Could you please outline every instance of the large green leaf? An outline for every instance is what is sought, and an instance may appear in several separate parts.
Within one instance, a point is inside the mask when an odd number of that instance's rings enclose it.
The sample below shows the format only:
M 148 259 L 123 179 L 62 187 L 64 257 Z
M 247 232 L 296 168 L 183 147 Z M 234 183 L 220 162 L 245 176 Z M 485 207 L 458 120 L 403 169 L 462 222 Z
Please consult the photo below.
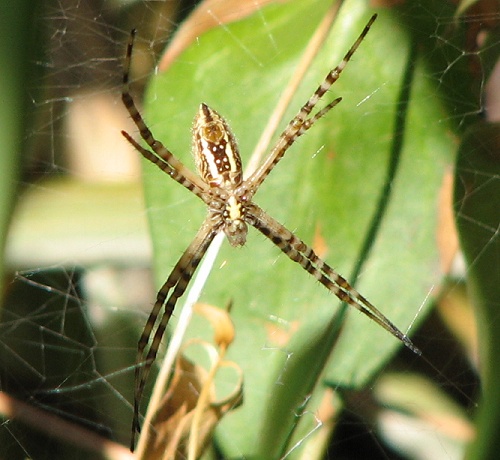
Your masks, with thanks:
M 435 238 L 438 190 L 444 170 L 449 164 L 453 146 L 438 98 L 433 97 L 426 73 L 415 57 L 412 44 L 394 13 L 388 10 L 382 12 L 345 72 L 326 97 L 330 100 L 341 94 L 344 101 L 295 145 L 266 181 L 256 196 L 256 203 L 310 244 L 319 235 L 326 246 L 326 260 L 347 277 L 361 267 L 357 288 L 403 330 L 424 317 L 423 303 L 439 277 Z M 362 386 L 401 344 L 384 330 L 356 311 L 349 311 L 339 336 L 329 332 L 341 302 L 257 233 L 251 231 L 246 246 L 236 250 L 225 245 L 201 299 L 223 307 L 232 298 L 237 337 L 229 356 L 245 370 L 245 401 L 242 407 L 224 419 L 218 435 L 227 456 L 262 456 L 273 459 L 285 449 L 295 420 L 289 420 L 283 429 L 273 432 L 268 409 L 273 406 L 274 429 L 282 425 L 284 416 L 300 406 L 325 366 L 317 364 L 331 355 L 324 376 L 335 385 Z M 226 117 L 238 139 L 244 163 L 250 154 L 306 44 L 328 6 L 320 0 L 304 0 L 266 7 L 250 18 L 206 33 L 179 57 L 167 73 L 153 77 L 147 99 L 147 120 L 155 136 L 190 166 L 190 125 L 201 101 L 208 104 Z M 153 238 L 157 281 L 160 286 L 194 236 L 206 212 L 202 203 L 151 165 L 145 165 L 145 191 Z M 281 127 L 291 118 L 333 65 L 337 64 L 363 28 L 371 13 L 363 1 L 346 1 L 328 39 L 299 90 Z M 319 385 L 308 410 L 314 411 L 323 387 Z M 197 326 L 190 333 L 201 335 L 208 325 Z

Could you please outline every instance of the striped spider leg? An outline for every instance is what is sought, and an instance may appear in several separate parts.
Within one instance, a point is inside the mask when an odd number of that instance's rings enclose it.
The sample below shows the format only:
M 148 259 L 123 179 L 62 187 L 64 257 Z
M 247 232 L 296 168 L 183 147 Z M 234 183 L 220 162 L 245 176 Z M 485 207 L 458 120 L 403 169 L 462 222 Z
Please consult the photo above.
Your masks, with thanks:
M 342 71 L 365 37 L 376 18 L 374 14 L 344 57 L 340 64 L 328 73 L 325 79 L 286 127 L 262 165 L 247 180 L 243 179 L 241 160 L 236 141 L 225 120 L 214 110 L 202 103 L 195 118 L 192 133 L 193 152 L 199 176 L 190 171 L 159 141 L 155 139 L 138 110 L 130 93 L 129 72 L 135 32 L 130 35 L 124 66 L 122 100 L 142 138 L 152 151 L 144 148 L 126 132 L 121 133 L 143 156 L 197 196 L 207 205 L 208 214 L 194 239 L 178 261 L 165 283 L 158 292 L 156 300 L 139 341 L 135 377 L 133 432 L 131 446 L 133 450 L 135 433 L 139 431 L 139 405 L 148 375 L 155 358 L 167 325 L 178 299 L 183 295 L 194 273 L 215 235 L 220 232 L 224 232 L 231 245 L 237 247 L 245 244 L 249 225 L 254 227 L 273 242 L 280 250 L 306 270 L 339 299 L 362 312 L 397 338 L 415 353 L 420 354 L 420 350 L 412 343 L 410 339 L 341 276 L 315 254 L 313 249 L 256 205 L 251 199 L 267 176 L 294 142 L 340 102 L 341 98 L 334 99 L 323 108 L 313 113 L 317 104 L 339 77 Z

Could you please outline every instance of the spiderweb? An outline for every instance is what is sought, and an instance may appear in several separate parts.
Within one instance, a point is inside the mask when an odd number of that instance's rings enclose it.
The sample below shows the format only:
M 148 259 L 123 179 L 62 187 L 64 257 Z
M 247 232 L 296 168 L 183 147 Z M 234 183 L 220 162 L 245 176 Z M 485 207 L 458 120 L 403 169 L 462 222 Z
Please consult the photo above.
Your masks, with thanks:
M 189 129 L 196 104 L 207 101 L 227 116 L 239 140 L 244 162 L 264 124 L 315 25 L 305 25 L 293 35 L 305 35 L 299 46 L 275 26 L 290 20 L 298 2 L 256 7 L 256 2 L 241 3 L 253 13 L 251 21 L 233 24 L 228 5 L 212 2 L 209 14 L 187 33 L 199 38 L 174 64 L 166 83 L 155 65 L 172 31 L 189 15 L 189 6 L 181 2 L 47 2 L 31 14 L 33 37 L 18 31 L 18 45 L 30 48 L 28 98 L 23 157 L 16 152 L 18 168 L 2 167 L 11 180 L 14 212 L 6 245 L 0 335 L 1 456 L 5 458 L 127 458 L 133 402 L 133 376 L 137 342 L 159 285 L 196 232 L 205 212 L 184 191 L 147 168 L 144 202 L 138 156 L 119 136 L 120 129 L 135 132 L 119 100 L 122 61 L 129 30 L 137 27 L 139 39 L 133 62 L 134 91 L 140 95 L 148 75 L 159 73 L 147 91 L 147 118 L 158 136 L 189 165 Z M 479 374 L 471 311 L 465 299 L 465 280 L 486 254 L 499 248 L 498 222 L 491 203 L 483 205 L 491 220 L 484 219 L 459 194 L 452 196 L 454 158 L 466 130 L 480 120 L 498 121 L 499 12 L 479 2 L 461 16 L 445 2 L 397 7 L 379 1 L 379 20 L 331 96 L 345 97 L 337 112 L 302 144 L 271 176 L 256 200 L 275 217 L 297 232 L 348 278 L 361 260 L 359 289 L 402 328 L 409 328 L 426 359 L 412 355 L 357 315 L 351 314 L 320 380 L 323 391 L 299 395 L 292 408 L 289 438 L 280 456 L 290 458 L 460 458 L 473 435 L 472 420 L 476 404 Z M 244 369 L 245 399 L 242 406 L 226 417 L 215 434 L 221 458 L 252 456 L 266 437 L 246 427 L 267 427 L 266 412 L 275 414 L 280 425 L 279 405 L 288 396 L 273 393 L 277 387 L 290 388 L 290 376 L 299 381 L 307 370 L 294 360 L 312 339 L 299 326 L 305 322 L 319 337 L 332 314 L 332 297 L 259 238 L 251 235 L 247 246 L 236 254 L 224 250 L 203 299 L 223 307 L 232 298 L 236 335 L 233 359 Z M 355 37 L 371 12 L 360 0 L 344 3 L 339 22 L 318 59 L 322 63 L 299 88 L 298 102 L 304 100 Z M 500 171 L 471 161 L 460 161 L 455 176 L 463 178 L 467 197 L 479 195 L 470 184 L 496 194 Z M 466 224 L 479 233 L 469 266 L 457 254 L 458 243 L 453 237 L 452 205 Z M 386 177 L 398 111 L 408 114 L 400 142 L 409 153 L 400 158 L 403 174 Z M 366 255 L 361 250 L 385 180 L 394 193 Z M 428 226 L 401 212 L 420 203 L 434 203 L 427 214 L 436 220 Z M 232 46 L 242 56 L 217 72 L 210 66 L 223 61 Z M 498 139 L 498 130 L 478 130 L 469 150 L 479 149 L 477 139 Z M 327 6 L 303 2 L 320 19 Z M 204 335 L 205 323 L 193 326 L 192 336 Z M 418 189 L 418 182 L 433 182 L 434 188 Z M 272 374 L 262 378 L 267 363 L 272 363 Z M 239 337 L 251 351 L 237 347 Z M 391 129 L 378 131 L 380 120 Z M 148 218 L 154 240 L 151 251 Z M 494 330 L 498 318 L 488 317 Z M 246 362 L 247 353 L 259 358 Z

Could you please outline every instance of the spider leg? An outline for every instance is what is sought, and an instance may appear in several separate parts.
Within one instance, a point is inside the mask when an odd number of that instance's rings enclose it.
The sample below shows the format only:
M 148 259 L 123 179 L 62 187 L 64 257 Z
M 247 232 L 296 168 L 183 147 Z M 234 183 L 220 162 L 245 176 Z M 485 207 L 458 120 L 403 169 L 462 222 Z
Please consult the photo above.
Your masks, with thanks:
M 133 147 L 137 150 L 148 160 L 170 176 L 176 181 L 185 187 L 199 197 L 204 200 L 204 192 L 197 184 L 193 183 L 177 170 L 173 168 L 170 164 L 160 157 L 155 155 L 148 150 L 144 148 L 133 138 L 125 131 L 121 131 L 122 134 Z
M 140 431 L 139 412 L 142 395 L 151 367 L 155 359 L 163 336 L 178 299 L 183 295 L 195 271 L 214 237 L 219 230 L 219 226 L 213 224 L 211 214 L 206 219 L 192 242 L 183 254 L 173 269 L 167 280 L 158 292 L 156 301 L 138 343 L 138 352 L 136 360 L 135 379 L 134 412 L 132 427 L 131 450 L 133 450 L 135 442 L 135 434 Z M 152 335 L 154 336 L 147 351 L 147 347 Z M 164 310 L 159 320 L 160 312 Z M 153 335 L 153 329 L 157 328 Z
M 344 57 L 338 66 L 329 72 L 323 81 L 306 103 L 302 107 L 297 114 L 289 123 L 280 136 L 271 152 L 260 167 L 252 174 L 246 182 L 249 184 L 249 188 L 256 190 L 284 155 L 290 146 L 320 118 L 340 102 L 340 98 L 336 99 L 312 116 L 311 112 L 324 95 L 338 79 L 347 64 L 367 34 L 377 16 L 375 13 L 370 19 L 361 33 Z
M 402 332 L 381 312 L 363 296 L 352 287 L 347 281 L 325 262 L 317 256 L 313 249 L 252 202 L 251 208 L 247 212 L 248 222 L 269 239 L 284 253 L 292 260 L 296 262 L 343 302 L 355 308 L 367 316 L 397 338 L 407 347 L 415 353 L 421 356 L 421 351 L 416 347 L 406 334 Z
M 134 100 L 131 95 L 129 78 L 132 53 L 136 31 L 133 29 L 130 35 L 124 63 L 124 69 L 122 87 L 122 101 L 139 131 L 141 137 L 160 159 L 174 170 L 178 170 L 176 174 L 171 174 L 168 169 L 161 166 L 159 161 L 154 159 L 154 155 L 149 152 L 146 155 L 144 149 L 138 147 L 139 146 L 128 133 L 122 132 L 126 139 L 149 160 L 154 163 L 166 172 L 175 180 L 193 192 L 200 196 L 200 191 L 207 190 L 207 185 L 195 174 L 190 170 L 167 149 L 161 142 L 154 138 L 153 134 L 147 126 L 136 105 Z

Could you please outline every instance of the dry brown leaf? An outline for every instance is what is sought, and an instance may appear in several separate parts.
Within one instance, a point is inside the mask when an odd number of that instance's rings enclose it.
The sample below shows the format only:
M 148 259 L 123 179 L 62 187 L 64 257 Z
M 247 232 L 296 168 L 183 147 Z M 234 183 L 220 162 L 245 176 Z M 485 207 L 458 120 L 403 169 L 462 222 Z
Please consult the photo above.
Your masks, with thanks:
M 233 342 L 235 335 L 234 325 L 227 310 L 223 310 L 210 304 L 201 303 L 197 303 L 194 308 L 194 311 L 208 320 L 214 329 L 214 342 L 220 347 L 228 347 Z M 230 308 L 229 304 L 228 311 Z
M 252 14 L 267 4 L 275 2 L 283 3 L 287 0 L 206 0 L 199 4 L 186 21 L 182 23 L 165 52 L 159 64 L 159 71 L 165 71 L 179 54 L 201 35 L 211 29 L 239 20 Z
M 328 253 L 328 245 L 324 237 L 321 229 L 321 225 L 317 222 L 316 226 L 312 245 L 315 252 L 318 256 L 324 260 Z
M 445 283 L 437 303 L 437 311 L 447 327 L 462 346 L 466 352 L 470 360 L 474 365 L 477 370 L 479 366 L 477 327 L 475 314 L 467 296 L 466 290 L 464 285 L 457 285 L 456 282 Z
M 458 237 L 453 212 L 453 174 L 451 170 L 444 175 L 442 185 L 440 190 L 439 199 L 437 237 L 436 235 L 440 257 L 441 269 L 444 274 L 449 274 L 451 268 L 459 248 Z
M 197 458 L 202 454 L 212 437 L 213 432 L 219 421 L 226 413 L 241 404 L 243 391 L 243 376 L 241 368 L 235 363 L 224 360 L 226 350 L 234 338 L 234 328 L 227 311 L 206 304 L 196 305 L 195 310 L 209 320 L 214 328 L 214 340 L 217 346 L 203 340 L 193 339 L 187 342 L 180 351 L 169 388 L 162 400 L 151 422 L 152 428 L 143 433 L 149 437 L 146 441 L 146 447 L 141 457 L 150 460 L 186 458 L 191 459 Z M 215 377 L 220 368 L 233 368 L 237 376 L 233 391 L 221 398 L 217 399 Z M 205 350 L 209 357 L 210 366 L 208 370 L 184 357 L 187 349 L 193 345 L 200 346 Z
M 286 327 L 278 322 L 270 322 L 265 324 L 266 332 L 269 342 L 279 347 L 285 347 L 289 342 L 294 333 L 299 329 L 300 321 L 294 321 L 292 322 L 288 322 Z

